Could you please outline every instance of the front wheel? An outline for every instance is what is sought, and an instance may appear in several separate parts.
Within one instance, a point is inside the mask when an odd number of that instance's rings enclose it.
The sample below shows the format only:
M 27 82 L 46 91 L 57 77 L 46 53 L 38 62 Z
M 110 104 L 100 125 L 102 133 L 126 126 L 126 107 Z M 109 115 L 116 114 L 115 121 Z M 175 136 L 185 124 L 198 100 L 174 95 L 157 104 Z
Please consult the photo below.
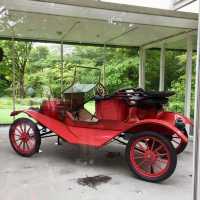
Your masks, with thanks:
M 176 168 L 177 160 L 176 152 L 174 148 L 167 138 L 164 137 L 158 133 L 154 132 L 141 132 L 139 133 L 135 133 L 130 139 L 127 145 L 126 150 L 126 158 L 129 166 L 134 175 L 144 180 L 152 182 L 159 182 L 164 180 L 171 176 Z
M 16 120 L 15 120 L 11 126 L 9 132 L 9 136 L 10 142 L 14 150 L 19 154 L 25 157 L 29 157 L 38 152 L 40 147 L 41 139 L 39 131 L 35 123 L 31 120 L 27 118 L 20 118 Z

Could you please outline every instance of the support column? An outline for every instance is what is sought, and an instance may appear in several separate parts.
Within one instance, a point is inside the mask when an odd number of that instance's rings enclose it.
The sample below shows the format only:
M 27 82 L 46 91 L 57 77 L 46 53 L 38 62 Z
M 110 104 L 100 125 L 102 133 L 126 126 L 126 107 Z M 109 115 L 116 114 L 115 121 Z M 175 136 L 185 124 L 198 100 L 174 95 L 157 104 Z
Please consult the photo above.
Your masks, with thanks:
M 184 111 L 184 115 L 188 117 L 189 118 L 190 118 L 190 114 L 191 98 L 191 90 L 192 74 L 192 37 L 193 36 L 189 35 L 187 37 L 187 54 L 186 59 L 187 57 L 186 64 L 186 72 L 185 89 L 185 96 Z
M 140 58 L 139 65 L 139 88 L 141 88 L 145 89 L 145 63 L 146 55 L 146 51 L 145 49 L 141 47 L 139 50 L 139 60 Z
M 17 110 L 16 109 L 16 84 L 15 86 L 16 82 L 16 75 L 15 60 L 15 55 L 16 57 L 15 52 L 16 54 L 15 49 L 15 32 L 13 27 L 11 27 L 12 35 L 12 41 L 11 39 L 12 43 L 12 93 L 13 107 L 13 111 Z M 15 120 L 15 116 L 13 116 L 13 121 Z
M 164 91 L 165 83 L 165 47 L 164 42 L 161 47 L 160 58 L 160 76 L 159 87 L 159 91 Z
M 106 52 L 105 54 L 106 50 L 106 46 L 104 43 L 104 55 L 103 68 L 103 75 L 102 73 L 103 81 L 103 86 L 106 87 L 106 63 L 107 61 L 106 56 Z
M 61 42 L 60 49 L 60 54 L 61 58 L 60 56 L 61 60 L 60 70 L 61 82 L 61 100 L 63 97 L 63 92 L 64 88 L 63 83 L 63 75 L 64 63 L 63 48 L 63 42 Z
M 199 200 L 200 198 L 200 191 L 199 187 L 200 179 L 200 138 L 200 13 L 199 11 L 198 27 L 198 31 L 197 52 L 196 71 L 195 93 L 195 104 L 194 111 L 195 109 L 194 118 L 194 135 L 193 139 L 194 143 L 193 154 L 194 158 L 193 173 L 193 200 Z M 200 0 L 199 2 L 199 8 L 200 6 Z

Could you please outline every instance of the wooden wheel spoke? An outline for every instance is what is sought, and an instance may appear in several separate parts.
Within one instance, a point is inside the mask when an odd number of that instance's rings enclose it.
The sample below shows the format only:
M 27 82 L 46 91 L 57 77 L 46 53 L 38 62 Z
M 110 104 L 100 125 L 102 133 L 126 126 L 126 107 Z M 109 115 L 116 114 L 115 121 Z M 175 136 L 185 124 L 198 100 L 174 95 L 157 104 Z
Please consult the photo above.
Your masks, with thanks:
M 144 151 L 145 153 L 146 150 L 139 141 L 137 144 L 139 145 L 140 149 Z
M 153 151 L 155 144 L 155 140 L 153 140 L 151 147 L 151 151 Z
M 159 156 L 168 156 L 168 154 L 166 153 L 159 153 Z
M 23 126 L 24 124 L 24 132 L 26 132 L 26 124 L 24 122 Z
M 22 139 L 18 146 L 18 147 L 22 147 L 21 146 L 23 142 Z
M 30 132 L 31 128 L 30 125 L 27 131 L 27 135 L 28 133 L 30 136 L 29 130 Z
M 30 148 L 28 142 L 26 142 L 27 147 L 28 151 Z
M 17 130 L 20 135 L 23 131 L 19 128 L 19 127 L 18 125 L 15 130 Z
M 19 138 L 14 141 L 18 142 L 16 141 L 21 141 L 21 138 Z
M 150 170 L 151 174 L 154 174 L 154 169 L 152 164 L 150 167 Z
M 145 159 L 139 163 L 138 164 L 139 166 L 143 165 L 146 161 L 146 159 Z
M 161 143 L 160 146 L 155 149 L 154 152 L 157 152 L 163 148 L 163 145 Z
M 155 163 L 154 162 L 154 166 L 158 168 L 160 170 L 164 169 L 159 165 L 161 164 Z
M 20 137 L 22 136 L 19 134 L 14 133 L 15 136 Z
M 35 138 L 35 135 L 30 135 L 29 138 L 31 140 Z
M 19 125 L 21 132 L 22 134 L 24 131 L 22 128 L 22 124 Z
M 135 151 L 136 149 L 140 154 L 144 154 L 145 152 L 145 151 L 137 147 L 135 147 Z
M 25 142 L 23 142 L 23 152 L 25 149 Z
M 144 158 L 144 156 L 136 156 L 133 158 L 138 159 Z
M 179 144 L 181 143 L 174 140 L 171 141 L 177 144 Z
M 168 163 L 168 160 L 158 158 L 157 161 L 162 163 L 166 163 L 164 164 Z

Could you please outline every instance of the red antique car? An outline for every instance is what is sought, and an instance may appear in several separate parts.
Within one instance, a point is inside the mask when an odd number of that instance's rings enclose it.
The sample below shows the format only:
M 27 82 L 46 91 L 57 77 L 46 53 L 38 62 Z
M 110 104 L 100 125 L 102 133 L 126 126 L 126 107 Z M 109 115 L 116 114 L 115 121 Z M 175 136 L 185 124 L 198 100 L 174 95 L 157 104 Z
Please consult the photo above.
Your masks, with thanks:
M 191 121 L 185 117 L 177 113 L 164 111 L 164 106 L 173 92 L 147 92 L 141 89 L 135 89 L 131 88 L 119 90 L 110 95 L 104 95 L 104 88 L 100 83 L 94 84 L 87 84 L 73 83 L 64 93 L 64 99 L 45 100 L 39 109 L 30 109 L 12 112 L 11 115 L 14 116 L 22 112 L 26 114 L 35 121 L 25 118 L 16 119 L 10 127 L 9 136 L 12 147 L 18 154 L 28 157 L 39 151 L 41 142 L 41 138 L 49 137 L 54 133 L 68 143 L 80 145 L 86 145 L 99 148 L 111 142 L 116 140 L 126 146 L 125 154 L 128 165 L 133 173 L 138 177 L 147 181 L 156 182 L 164 180 L 171 176 L 176 167 L 177 159 L 177 154 L 181 153 L 185 148 L 188 142 L 188 135 L 186 131 L 186 124 L 192 125 Z M 92 114 L 84 108 L 84 104 L 89 101 L 95 101 L 95 114 Z M 92 90 L 96 90 L 96 95 L 86 101 L 86 93 Z

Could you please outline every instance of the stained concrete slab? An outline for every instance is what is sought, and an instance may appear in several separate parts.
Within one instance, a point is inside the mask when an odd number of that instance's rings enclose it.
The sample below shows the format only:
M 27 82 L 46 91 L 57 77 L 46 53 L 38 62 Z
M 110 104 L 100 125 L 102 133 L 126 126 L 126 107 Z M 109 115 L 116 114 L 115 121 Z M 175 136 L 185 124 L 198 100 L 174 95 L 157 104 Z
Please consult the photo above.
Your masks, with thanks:
M 85 150 L 76 146 L 65 143 L 61 146 L 55 146 L 56 138 L 51 138 L 43 140 L 41 146 L 42 152 L 30 158 L 24 158 L 16 154 L 12 149 L 9 143 L 8 136 L 8 127 L 0 128 L 0 198 L 4 200 L 56 200 L 54 199 L 63 200 L 123 200 L 167 200 L 171 199 L 182 200 L 192 200 L 192 144 L 190 143 L 186 151 L 178 157 L 178 164 L 174 175 L 164 182 L 157 184 L 146 182 L 133 177 L 125 161 L 124 154 L 124 146 L 113 143 L 108 145 L 101 149 L 96 150 L 90 149 L 89 157 Z M 76 180 L 88 176 L 102 175 L 112 177 L 107 183 L 103 183 L 94 188 L 78 184 Z M 109 158 L 106 157 L 107 152 L 116 152 L 117 157 Z

